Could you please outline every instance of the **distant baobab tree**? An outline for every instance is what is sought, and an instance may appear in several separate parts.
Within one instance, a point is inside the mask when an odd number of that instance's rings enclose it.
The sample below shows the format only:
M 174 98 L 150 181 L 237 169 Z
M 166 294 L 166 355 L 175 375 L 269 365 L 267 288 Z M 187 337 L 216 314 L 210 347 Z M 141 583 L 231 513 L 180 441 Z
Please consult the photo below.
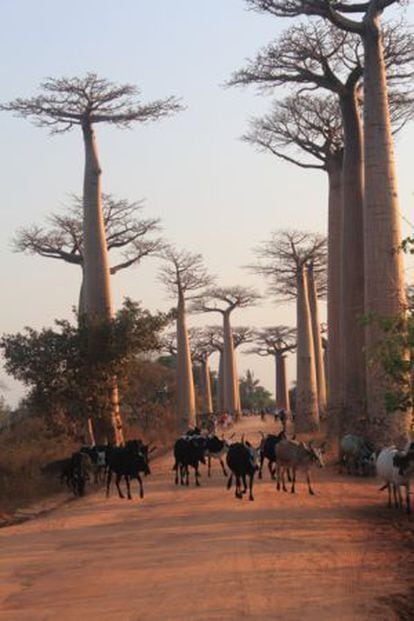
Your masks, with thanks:
M 223 401 L 223 406 L 224 410 L 238 417 L 241 411 L 240 401 L 239 384 L 236 360 L 234 352 L 234 343 L 230 319 L 230 315 L 235 309 L 248 307 L 256 304 L 260 297 L 256 291 L 250 288 L 238 286 L 231 287 L 213 287 L 205 291 L 194 302 L 192 309 L 198 312 L 217 312 L 221 314 L 223 319 Z
M 205 414 L 213 414 L 213 401 L 211 383 L 211 378 L 210 365 L 209 363 L 210 357 L 215 350 L 210 341 L 208 336 L 203 328 L 190 328 L 190 338 L 192 349 L 192 357 L 193 363 L 198 363 L 200 370 L 200 374 L 202 398 L 202 412 Z
M 164 249 L 160 255 L 163 260 L 164 264 L 159 273 L 159 279 L 166 287 L 170 295 L 177 299 L 176 317 L 177 363 L 176 371 L 177 383 L 177 395 L 178 425 L 181 431 L 194 426 L 196 421 L 195 394 L 189 338 L 186 322 L 186 302 L 194 297 L 200 290 L 212 284 L 212 279 L 205 269 L 201 255 L 178 250 L 170 246 Z
M 277 295 L 279 299 L 296 299 L 297 311 L 297 386 L 296 409 L 296 425 L 298 430 L 312 430 L 319 426 L 319 394 L 315 362 L 314 338 L 309 296 L 308 266 L 312 263 L 315 283 L 320 283 L 320 292 L 325 290 L 327 242 L 325 236 L 298 231 L 281 231 L 273 233 L 270 241 L 265 241 L 254 250 L 259 262 L 251 265 L 250 269 L 269 278 L 271 293 Z
M 180 107 L 176 99 L 172 97 L 144 104 L 139 103 L 137 87 L 128 84 L 118 85 L 99 77 L 94 73 L 89 73 L 83 78 L 76 77 L 66 78 L 48 78 L 41 84 L 42 94 L 28 99 L 19 98 L 0 106 L 0 110 L 13 112 L 20 117 L 31 119 L 37 126 L 48 128 L 52 134 L 62 134 L 76 127 L 80 128 L 83 136 L 85 160 L 83 191 L 83 246 L 84 268 L 84 312 L 90 322 L 100 322 L 110 320 L 113 315 L 108 255 L 105 233 L 101 183 L 102 171 L 99 159 L 94 126 L 99 123 L 107 123 L 113 126 L 126 128 L 137 122 L 154 121 L 178 111 Z M 111 387 L 111 423 L 106 430 L 106 434 L 98 433 L 98 442 L 106 435 L 117 444 L 123 443 L 123 433 L 119 405 L 117 382 L 115 377 Z
M 324 98 L 310 95 L 290 96 L 279 102 L 274 103 L 271 112 L 264 116 L 251 120 L 249 132 L 244 136 L 244 140 L 264 151 L 286 160 L 304 169 L 322 170 L 328 174 L 328 245 L 327 294 L 329 337 L 332 347 L 329 351 L 328 365 L 331 370 L 329 374 L 329 410 L 332 415 L 339 413 L 343 399 L 342 378 L 340 373 L 342 352 L 340 327 L 341 297 L 340 287 L 341 281 L 341 229 L 343 224 L 342 207 L 343 134 L 340 107 L 335 97 L 329 96 Z
M 380 20 L 386 8 L 398 4 L 398 0 L 368 0 L 364 2 L 322 2 L 318 0 L 245 0 L 249 6 L 259 11 L 282 17 L 296 17 L 304 15 L 321 17 L 340 31 L 354 33 L 361 38 L 364 51 L 364 220 L 365 288 L 365 314 L 383 317 L 396 317 L 403 313 L 406 306 L 402 257 L 397 250 L 401 244 L 401 233 L 395 163 L 391 125 L 383 32 Z M 368 425 L 366 431 L 372 440 L 379 444 L 403 441 L 409 436 L 411 413 L 398 411 L 391 413 L 386 411 L 386 385 L 379 363 L 367 366 L 367 395 Z M 377 346 L 383 335 L 374 321 L 366 330 L 366 350 L 371 351 Z
M 142 218 L 137 216 L 143 207 L 142 201 L 132 202 L 125 199 L 116 199 L 111 194 L 102 194 L 103 214 L 107 249 L 109 253 L 121 253 L 109 268 L 111 275 L 137 264 L 145 257 L 159 252 L 162 246 L 162 240 L 158 237 L 152 237 L 160 231 L 159 218 Z M 13 239 L 13 247 L 14 251 L 63 261 L 80 267 L 83 273 L 84 262 L 83 251 L 83 206 L 81 198 L 73 196 L 71 205 L 66 208 L 64 213 L 52 213 L 47 219 L 48 226 L 33 225 L 19 229 Z M 82 292 L 82 283 L 79 301 L 79 314 L 82 315 Z
M 217 383 L 217 389 L 216 402 L 218 411 L 224 411 L 224 397 L 223 392 L 224 388 L 223 363 L 223 352 L 224 348 L 223 327 L 221 326 L 215 326 L 211 325 L 204 328 L 204 334 L 213 350 L 219 352 L 218 376 Z M 245 326 L 232 326 L 233 348 L 235 350 L 243 344 L 253 342 L 255 333 L 253 328 Z
M 289 414 L 290 410 L 290 406 L 286 367 L 286 353 L 296 350 L 296 329 L 281 325 L 264 328 L 256 331 L 255 341 L 256 345 L 247 353 L 253 353 L 262 356 L 273 356 L 275 361 L 275 386 L 276 408 L 286 410 Z

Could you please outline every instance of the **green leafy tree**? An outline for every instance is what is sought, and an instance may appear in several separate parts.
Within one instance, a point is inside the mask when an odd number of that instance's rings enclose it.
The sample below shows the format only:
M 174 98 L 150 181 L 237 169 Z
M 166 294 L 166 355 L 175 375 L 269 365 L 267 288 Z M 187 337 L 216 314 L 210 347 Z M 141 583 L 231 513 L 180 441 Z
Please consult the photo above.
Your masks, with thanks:
M 240 396 L 242 409 L 254 410 L 258 410 L 275 406 L 275 403 L 271 396 L 270 392 L 260 385 L 260 381 L 254 377 L 254 373 L 250 370 L 247 370 L 245 376 L 240 378 Z
M 89 417 L 110 438 L 111 431 L 109 414 L 112 408 L 113 378 L 118 377 L 122 383 L 127 375 L 129 363 L 140 353 L 159 349 L 158 333 L 168 324 L 169 316 L 161 313 L 152 315 L 130 299 L 126 299 L 122 308 L 113 319 L 97 324 L 92 324 L 84 317 L 76 326 L 65 320 L 56 320 L 54 328 L 46 328 L 40 331 L 27 327 L 22 333 L 4 335 L 0 340 L 0 345 L 6 361 L 6 371 L 29 387 L 29 402 L 35 413 L 41 413 L 51 424 L 59 427 L 68 422 L 75 427 L 82 428 Z

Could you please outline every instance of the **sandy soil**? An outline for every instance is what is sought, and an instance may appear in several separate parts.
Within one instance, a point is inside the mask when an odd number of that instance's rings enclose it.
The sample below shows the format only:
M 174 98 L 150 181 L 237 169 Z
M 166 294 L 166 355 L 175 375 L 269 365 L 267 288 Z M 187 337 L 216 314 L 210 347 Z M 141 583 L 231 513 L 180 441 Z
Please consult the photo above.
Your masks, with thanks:
M 367 621 L 414 620 L 414 585 L 413 520 L 384 508 L 385 496 L 378 492 L 378 482 L 339 476 L 332 467 L 315 473 L 315 497 L 308 496 L 305 483 L 299 481 L 296 494 L 277 492 L 266 471 L 264 480 L 256 483 L 254 502 L 236 500 L 232 491 L 225 490 L 225 480 L 216 463 L 211 480 L 203 473 L 201 489 L 174 487 L 171 457 L 166 456 L 153 463 L 153 475 L 145 480 L 146 499 L 120 500 L 114 493 L 108 501 L 101 491 L 69 504 L 37 519 L 0 530 L 0 621 L 76 620 L 123 621 Z M 257 441 L 254 431 L 267 428 L 261 421 L 249 419 L 238 427 Z

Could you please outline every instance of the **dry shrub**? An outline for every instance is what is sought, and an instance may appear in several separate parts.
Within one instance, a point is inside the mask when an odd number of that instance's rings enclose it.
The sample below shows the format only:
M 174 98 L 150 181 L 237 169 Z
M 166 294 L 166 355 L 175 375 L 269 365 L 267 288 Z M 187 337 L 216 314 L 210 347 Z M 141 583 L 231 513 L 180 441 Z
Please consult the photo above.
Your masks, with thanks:
M 71 454 L 76 447 L 73 440 L 64 435 L 56 436 L 49 430 L 41 419 L 32 417 L 25 417 L 15 421 L 7 428 L 0 431 L 0 512 L 8 512 L 54 493 L 63 490 L 60 481 L 42 474 L 41 467 L 50 461 L 66 457 Z

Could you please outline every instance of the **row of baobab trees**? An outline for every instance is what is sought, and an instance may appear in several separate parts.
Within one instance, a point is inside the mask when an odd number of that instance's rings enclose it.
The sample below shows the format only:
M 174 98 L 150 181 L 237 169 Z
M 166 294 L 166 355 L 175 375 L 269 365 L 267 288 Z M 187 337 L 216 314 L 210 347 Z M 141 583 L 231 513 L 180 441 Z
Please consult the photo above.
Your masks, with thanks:
M 377 442 L 397 441 L 409 434 L 411 412 L 385 412 L 385 380 L 378 365 L 367 363 L 367 358 L 381 337 L 375 321 L 363 328 L 360 316 L 395 317 L 405 312 L 405 287 L 400 249 L 401 239 L 393 149 L 393 130 L 401 128 L 411 115 L 409 87 L 414 56 L 413 38 L 402 22 L 382 28 L 381 19 L 384 10 L 398 0 L 371 0 L 345 3 L 320 0 L 244 0 L 252 9 L 278 17 L 306 17 L 308 21 L 292 27 L 231 78 L 231 85 L 255 84 L 268 91 L 285 84 L 299 87 L 289 98 L 275 103 L 270 115 L 254 120 L 245 140 L 304 168 L 317 168 L 327 172 L 329 183 L 328 270 L 328 409 L 344 427 L 354 428 L 363 419 L 362 431 Z M 0 107 L 50 129 L 52 133 L 63 133 L 79 126 L 83 135 L 85 160 L 80 237 L 68 260 L 78 253 L 83 275 L 80 308 L 91 323 L 108 320 L 112 315 L 110 273 L 101 186 L 102 175 L 95 133 L 97 122 L 123 127 L 158 119 L 180 111 L 181 104 L 172 97 L 142 105 L 133 86 L 113 84 L 91 73 L 84 78 L 47 79 L 40 95 L 27 99 L 17 99 Z M 281 253 L 277 237 L 263 244 L 256 269 L 271 277 L 271 286 L 295 282 L 298 305 L 298 384 L 303 376 L 303 400 L 309 420 L 317 423 L 317 381 L 319 363 L 311 360 L 312 322 L 302 311 L 313 303 L 309 294 L 320 266 L 310 258 L 298 259 L 293 275 L 277 267 Z M 177 343 L 184 352 L 189 349 L 185 323 L 185 292 L 197 287 L 190 277 L 181 284 L 180 260 L 188 260 L 186 253 L 164 249 L 170 267 L 164 273 L 164 282 L 178 294 L 177 319 Z M 229 352 L 233 349 L 227 325 L 233 302 L 225 299 L 223 307 L 205 295 L 198 300 L 199 311 L 222 313 L 224 341 Z M 116 442 L 123 442 L 116 383 L 114 378 L 112 420 Z M 234 355 L 223 356 L 224 377 L 234 377 Z M 188 355 L 177 358 L 179 378 L 188 376 Z M 191 400 L 191 387 L 184 384 L 178 388 L 183 400 Z M 293 145 L 313 159 L 304 161 L 291 151 Z M 330 94 L 321 98 L 313 93 L 321 88 Z M 233 394 L 232 401 L 237 406 L 237 395 Z M 134 261 L 132 254 L 125 262 Z

